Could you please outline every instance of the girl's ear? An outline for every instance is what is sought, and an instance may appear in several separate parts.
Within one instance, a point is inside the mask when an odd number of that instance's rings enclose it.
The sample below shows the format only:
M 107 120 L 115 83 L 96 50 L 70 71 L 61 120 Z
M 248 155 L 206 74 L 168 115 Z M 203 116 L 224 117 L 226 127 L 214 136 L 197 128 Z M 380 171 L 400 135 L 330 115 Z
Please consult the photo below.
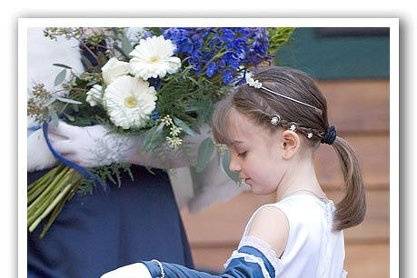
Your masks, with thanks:
M 299 136 L 296 132 L 289 130 L 284 130 L 281 134 L 281 138 L 282 158 L 285 159 L 290 159 L 298 152 L 300 148 L 301 140 Z

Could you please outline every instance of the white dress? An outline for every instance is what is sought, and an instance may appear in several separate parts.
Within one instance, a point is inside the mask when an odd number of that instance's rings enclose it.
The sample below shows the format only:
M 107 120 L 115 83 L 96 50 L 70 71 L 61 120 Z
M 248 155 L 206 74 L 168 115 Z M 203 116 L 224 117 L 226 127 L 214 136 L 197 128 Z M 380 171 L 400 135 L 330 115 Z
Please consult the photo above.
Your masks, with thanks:
M 333 217 L 335 210 L 335 205 L 331 200 L 321 199 L 309 193 L 297 193 L 286 197 L 277 203 L 263 205 L 253 214 L 247 225 L 238 249 L 247 245 L 255 247 L 263 253 L 271 263 L 275 270 L 275 277 L 284 278 L 343 278 L 347 277 L 347 273 L 343 268 L 345 254 L 344 249 L 344 240 L 343 231 L 332 231 Z M 274 207 L 278 208 L 286 215 L 289 222 L 289 231 L 287 243 L 284 251 L 280 259 L 269 245 L 269 244 L 258 238 L 247 234 L 253 218 L 261 208 Z M 225 268 L 234 256 L 241 256 L 238 251 L 234 251 L 231 257 L 225 265 Z M 264 277 L 269 277 L 268 273 L 264 271 Z

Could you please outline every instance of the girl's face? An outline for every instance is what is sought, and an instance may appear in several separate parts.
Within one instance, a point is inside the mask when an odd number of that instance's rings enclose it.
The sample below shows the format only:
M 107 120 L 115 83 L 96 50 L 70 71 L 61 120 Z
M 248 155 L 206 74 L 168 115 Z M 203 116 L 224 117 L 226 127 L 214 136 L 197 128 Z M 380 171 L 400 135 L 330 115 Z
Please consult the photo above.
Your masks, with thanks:
M 288 161 L 283 158 L 283 150 L 282 146 L 283 142 L 280 138 L 279 134 L 282 130 L 272 133 L 261 126 L 258 126 L 247 117 L 232 109 L 229 120 L 232 143 L 229 147 L 231 154 L 231 160 L 229 166 L 230 170 L 239 172 L 240 178 L 248 185 L 255 194 L 269 194 L 275 192 L 286 172 L 288 165 Z

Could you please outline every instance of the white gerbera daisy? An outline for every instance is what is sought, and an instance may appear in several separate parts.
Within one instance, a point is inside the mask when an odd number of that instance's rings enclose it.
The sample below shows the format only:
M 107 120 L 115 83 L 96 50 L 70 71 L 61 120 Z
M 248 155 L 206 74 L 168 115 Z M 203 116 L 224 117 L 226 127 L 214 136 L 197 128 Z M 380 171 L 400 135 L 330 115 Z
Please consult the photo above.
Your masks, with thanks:
M 150 117 L 151 112 L 155 109 L 156 101 L 157 99 L 154 87 L 150 87 L 148 82 L 140 79 L 129 76 L 122 76 L 113 81 L 106 89 L 104 93 L 103 100 L 104 105 L 111 120 L 116 126 L 119 126 L 125 129 L 142 127 Z
M 129 63 L 121 61 L 114 57 L 112 57 L 102 68 L 102 75 L 105 83 L 108 85 L 117 78 L 121 76 L 126 75 L 130 72 L 130 67 Z
M 181 60 L 177 57 L 172 57 L 173 54 L 176 47 L 170 40 L 166 40 L 161 36 L 154 36 L 146 39 L 141 39 L 139 43 L 130 54 L 133 58 L 129 61 L 131 68 L 131 73 L 146 80 L 151 77 L 155 78 L 158 77 L 163 78 L 167 73 L 171 74 L 176 72 L 181 66 Z

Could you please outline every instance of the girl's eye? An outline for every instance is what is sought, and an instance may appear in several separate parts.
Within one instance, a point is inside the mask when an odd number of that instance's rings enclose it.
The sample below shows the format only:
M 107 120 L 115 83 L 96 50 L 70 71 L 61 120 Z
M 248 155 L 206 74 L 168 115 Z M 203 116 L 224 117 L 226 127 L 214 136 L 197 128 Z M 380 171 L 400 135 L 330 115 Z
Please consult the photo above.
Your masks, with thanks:
M 246 157 L 247 153 L 247 151 L 242 152 L 238 153 L 238 156 L 243 158 Z

